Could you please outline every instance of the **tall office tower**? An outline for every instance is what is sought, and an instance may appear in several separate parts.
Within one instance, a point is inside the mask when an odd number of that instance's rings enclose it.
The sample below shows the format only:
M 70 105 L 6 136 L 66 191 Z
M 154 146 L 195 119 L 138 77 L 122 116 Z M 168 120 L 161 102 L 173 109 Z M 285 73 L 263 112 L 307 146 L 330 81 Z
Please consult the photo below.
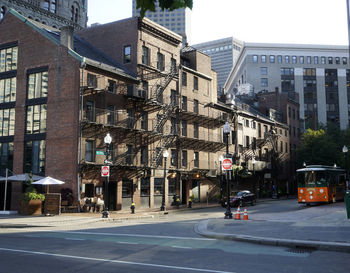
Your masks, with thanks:
M 156 8 L 156 12 L 147 11 L 144 16 L 159 24 L 176 33 L 181 35 L 183 38 L 182 42 L 184 47 L 186 43 L 190 43 L 190 20 L 191 10 L 188 8 L 183 8 L 171 11 L 163 10 L 159 7 L 157 2 Z M 136 8 L 136 0 L 133 0 L 132 12 L 132 16 L 140 16 L 140 10 Z
M 207 55 L 211 57 L 212 68 L 217 72 L 218 90 L 218 97 L 221 97 L 223 87 L 230 72 L 238 57 L 243 46 L 243 42 L 232 37 L 227 37 L 229 38 L 225 38 L 193 45 L 193 47 L 201 51 Z
M 66 25 L 72 26 L 76 29 L 81 29 L 87 26 L 87 5 L 88 0 L 15 0 L 17 1 L 9 0 L 0 0 L 0 21 L 10 9 L 14 9 L 20 14 L 28 18 L 55 28 L 59 28 Z
M 224 86 L 225 92 L 234 93 L 240 92 L 244 90 L 249 90 L 254 93 L 263 92 L 271 92 L 277 88 L 280 92 L 288 94 L 290 98 L 294 97 L 295 92 L 299 93 L 299 117 L 305 121 L 305 128 L 318 128 L 318 124 L 327 124 L 327 122 L 333 122 L 338 124 L 342 130 L 349 127 L 350 107 L 350 83 L 349 54 L 347 46 L 280 44 L 250 43 L 245 43 L 244 47 Z

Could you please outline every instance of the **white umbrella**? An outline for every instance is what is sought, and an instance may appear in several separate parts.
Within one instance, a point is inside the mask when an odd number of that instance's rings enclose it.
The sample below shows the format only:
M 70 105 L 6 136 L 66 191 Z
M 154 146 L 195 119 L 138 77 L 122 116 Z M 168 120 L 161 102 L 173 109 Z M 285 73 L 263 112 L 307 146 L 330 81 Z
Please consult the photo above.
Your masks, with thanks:
M 4 180 L 13 181 L 29 181 L 31 178 L 34 181 L 39 180 L 44 178 L 44 177 L 36 175 L 32 175 L 28 173 L 24 173 L 24 174 L 13 175 L 8 177 L 0 178 L 0 181 L 6 181 Z
M 49 191 L 49 185 L 55 185 L 64 184 L 65 182 L 59 180 L 51 177 L 49 176 L 47 177 L 46 177 L 37 181 L 32 183 L 32 184 L 39 185 L 46 185 L 47 187 L 47 194 Z

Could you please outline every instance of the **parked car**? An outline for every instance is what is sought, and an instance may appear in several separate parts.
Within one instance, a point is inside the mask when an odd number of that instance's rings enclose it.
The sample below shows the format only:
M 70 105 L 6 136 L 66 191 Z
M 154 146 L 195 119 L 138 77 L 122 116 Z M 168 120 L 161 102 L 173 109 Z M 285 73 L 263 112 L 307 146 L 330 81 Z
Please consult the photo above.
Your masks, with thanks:
M 244 190 L 239 192 L 234 196 L 230 196 L 230 207 L 237 207 L 238 205 L 243 206 L 247 205 L 248 204 L 255 205 L 256 203 L 256 195 L 247 190 Z M 227 206 L 226 198 L 224 197 L 221 201 L 222 208 Z

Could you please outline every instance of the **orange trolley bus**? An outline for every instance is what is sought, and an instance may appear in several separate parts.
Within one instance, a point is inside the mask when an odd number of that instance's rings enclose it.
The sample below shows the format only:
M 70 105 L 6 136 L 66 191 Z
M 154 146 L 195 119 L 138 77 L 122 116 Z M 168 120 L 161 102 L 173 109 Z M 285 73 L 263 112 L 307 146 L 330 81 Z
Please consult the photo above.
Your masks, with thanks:
M 338 200 L 343 200 L 345 195 L 345 185 L 346 173 L 345 169 L 343 169 L 331 166 L 315 165 L 310 165 L 303 168 L 297 170 L 298 196 L 298 202 L 307 204 L 314 203 L 322 203 L 326 202 L 328 203 L 335 202 Z

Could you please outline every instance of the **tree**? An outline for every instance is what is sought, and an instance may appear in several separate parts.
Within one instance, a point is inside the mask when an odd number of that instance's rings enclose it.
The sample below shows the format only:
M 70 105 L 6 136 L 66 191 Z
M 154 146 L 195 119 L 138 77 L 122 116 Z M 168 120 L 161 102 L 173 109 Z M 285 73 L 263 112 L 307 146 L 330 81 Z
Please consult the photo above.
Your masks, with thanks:
M 188 8 L 192 9 L 193 5 L 193 0 L 136 0 L 136 4 L 137 4 L 136 8 L 141 10 L 140 11 L 140 16 L 143 17 L 146 11 L 149 10 L 154 12 L 156 7 L 156 2 L 158 1 L 159 3 L 159 7 L 163 10 L 167 9 L 171 11 L 176 9 L 189 7 Z

